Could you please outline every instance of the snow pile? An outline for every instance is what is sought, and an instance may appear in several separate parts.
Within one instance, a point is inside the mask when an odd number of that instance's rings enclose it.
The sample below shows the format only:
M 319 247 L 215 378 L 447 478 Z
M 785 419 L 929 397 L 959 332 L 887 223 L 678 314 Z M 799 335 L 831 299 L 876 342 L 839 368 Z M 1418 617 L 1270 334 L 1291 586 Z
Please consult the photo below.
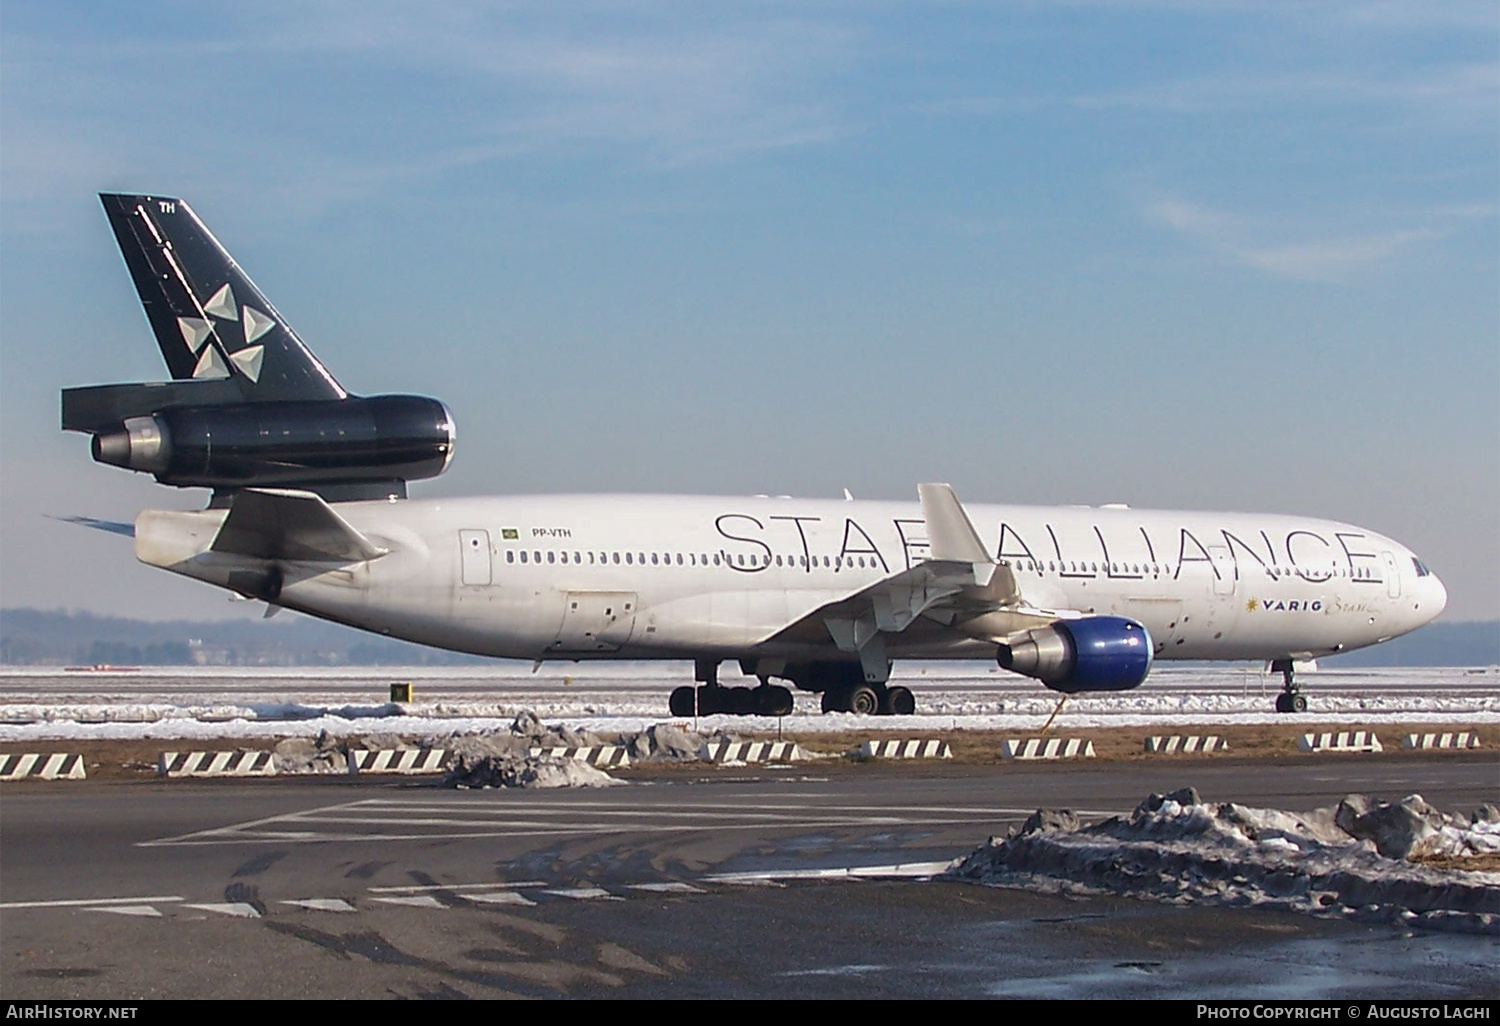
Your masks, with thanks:
M 592 734 L 577 732 L 565 726 L 547 727 L 533 711 L 523 709 L 515 715 L 508 731 L 490 731 L 475 735 L 453 735 L 447 746 L 452 753 L 452 760 L 440 786 L 465 788 L 519 787 L 523 788 L 592 787 L 610 786 L 619 782 L 602 771 L 574 759 L 530 755 L 532 748 L 589 747 L 600 743 Z
M 1500 936 L 1500 873 L 1445 871 L 1407 862 L 1407 856 L 1443 855 L 1462 856 L 1500 852 L 1500 811 L 1483 805 L 1474 818 L 1443 814 L 1415 795 L 1391 805 L 1353 794 L 1335 806 L 1303 814 L 1228 804 L 1204 804 L 1190 787 L 1167 796 L 1152 795 L 1127 818 L 1115 817 L 1085 828 L 1069 810 L 1038 810 L 1013 837 L 994 838 L 955 867 L 952 875 L 994 885 L 1025 886 L 1051 892 L 1110 892 L 1171 902 L 1267 907 Z
M 442 786 L 478 789 L 500 787 L 528 788 L 595 787 L 611 786 L 620 782 L 604 772 L 581 761 L 564 758 L 540 757 L 513 753 L 484 755 L 467 754 L 457 758 L 441 782 Z
M 278 774 L 336 773 L 347 773 L 347 758 L 345 745 L 332 739 L 325 730 L 317 738 L 291 737 L 278 742 L 273 753 L 274 763 Z

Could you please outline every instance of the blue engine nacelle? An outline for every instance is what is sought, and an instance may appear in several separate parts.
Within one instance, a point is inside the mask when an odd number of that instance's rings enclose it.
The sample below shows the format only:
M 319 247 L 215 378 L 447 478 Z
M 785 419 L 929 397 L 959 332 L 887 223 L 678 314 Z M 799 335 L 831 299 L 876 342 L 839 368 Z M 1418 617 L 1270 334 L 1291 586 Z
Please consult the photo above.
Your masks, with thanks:
M 1073 620 L 1059 620 L 1047 626 L 1012 636 L 999 646 L 996 660 L 1002 668 L 1038 679 L 1049 688 L 1068 694 L 1091 691 L 1124 691 L 1138 686 L 1148 674 L 1153 660 L 1153 645 L 1146 628 L 1136 621 L 1115 616 L 1096 616 Z

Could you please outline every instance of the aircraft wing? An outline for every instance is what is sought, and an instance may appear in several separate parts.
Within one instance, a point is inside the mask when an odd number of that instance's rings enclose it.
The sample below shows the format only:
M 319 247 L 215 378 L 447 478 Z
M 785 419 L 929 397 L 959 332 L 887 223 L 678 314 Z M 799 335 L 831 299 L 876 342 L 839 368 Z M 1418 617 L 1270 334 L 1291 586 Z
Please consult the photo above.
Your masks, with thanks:
M 1058 614 L 1025 606 L 1012 568 L 990 556 L 949 484 L 921 484 L 918 489 L 929 542 L 929 558 L 812 611 L 765 640 L 799 640 L 822 641 L 830 637 L 841 650 L 859 655 L 868 679 L 883 679 L 886 671 L 885 636 L 904 632 L 922 617 L 963 637 L 999 636 L 1056 620 Z
M 243 489 L 236 493 L 228 514 L 210 546 L 212 552 L 276 560 L 350 563 L 367 561 L 385 555 L 389 550 L 377 545 L 353 527 L 317 494 L 289 489 Z

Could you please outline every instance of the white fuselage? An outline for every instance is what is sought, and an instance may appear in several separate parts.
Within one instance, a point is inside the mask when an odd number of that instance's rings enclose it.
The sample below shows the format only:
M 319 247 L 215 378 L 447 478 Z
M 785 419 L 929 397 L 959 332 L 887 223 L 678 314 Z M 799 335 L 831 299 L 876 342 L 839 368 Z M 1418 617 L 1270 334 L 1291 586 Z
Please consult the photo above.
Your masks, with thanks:
M 278 604 L 397 638 L 486 655 L 535 659 L 777 658 L 848 659 L 824 633 L 785 630 L 824 607 L 923 560 L 929 552 L 922 511 L 915 503 L 687 496 L 596 495 L 342 503 L 336 508 L 347 523 L 390 552 L 379 558 L 343 567 L 311 564 L 287 569 Z M 1409 632 L 1435 618 L 1447 600 L 1442 584 L 1399 542 L 1350 524 L 1277 515 L 973 504 L 965 508 L 986 547 L 1013 570 L 1025 604 L 1043 610 L 1128 617 L 1147 627 L 1159 659 L 1305 659 L 1366 646 Z M 885 641 L 891 658 L 993 658 L 996 647 L 921 618 Z M 224 512 L 173 515 L 205 518 L 192 554 L 137 553 L 148 562 L 228 587 L 227 570 L 205 548 Z

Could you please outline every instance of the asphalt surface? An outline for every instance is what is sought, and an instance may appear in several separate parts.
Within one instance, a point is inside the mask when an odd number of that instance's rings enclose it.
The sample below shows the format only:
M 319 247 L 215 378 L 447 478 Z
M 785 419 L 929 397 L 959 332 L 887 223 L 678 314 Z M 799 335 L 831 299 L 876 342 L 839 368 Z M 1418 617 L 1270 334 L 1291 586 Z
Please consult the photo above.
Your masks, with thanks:
M 1247 909 L 1173 907 L 1115 898 L 1060 898 L 917 877 L 1017 824 L 1035 807 L 1071 807 L 1087 815 L 1126 812 L 1148 793 L 1194 784 L 1206 798 L 1299 810 L 1327 804 L 1353 790 L 1391 798 L 1418 791 L 1443 809 L 1500 800 L 1500 777 L 1493 755 L 1446 754 L 1393 762 L 1129 764 L 1008 768 L 858 766 L 826 775 L 810 769 L 712 770 L 594 790 L 454 792 L 414 783 L 358 779 L 6 785 L 0 800 L 0 987 L 7 998 L 302 997 L 1369 997 L 1500 997 L 1500 943 L 1488 937 L 1430 934 Z M 847 870 L 860 867 L 897 879 L 850 879 Z

